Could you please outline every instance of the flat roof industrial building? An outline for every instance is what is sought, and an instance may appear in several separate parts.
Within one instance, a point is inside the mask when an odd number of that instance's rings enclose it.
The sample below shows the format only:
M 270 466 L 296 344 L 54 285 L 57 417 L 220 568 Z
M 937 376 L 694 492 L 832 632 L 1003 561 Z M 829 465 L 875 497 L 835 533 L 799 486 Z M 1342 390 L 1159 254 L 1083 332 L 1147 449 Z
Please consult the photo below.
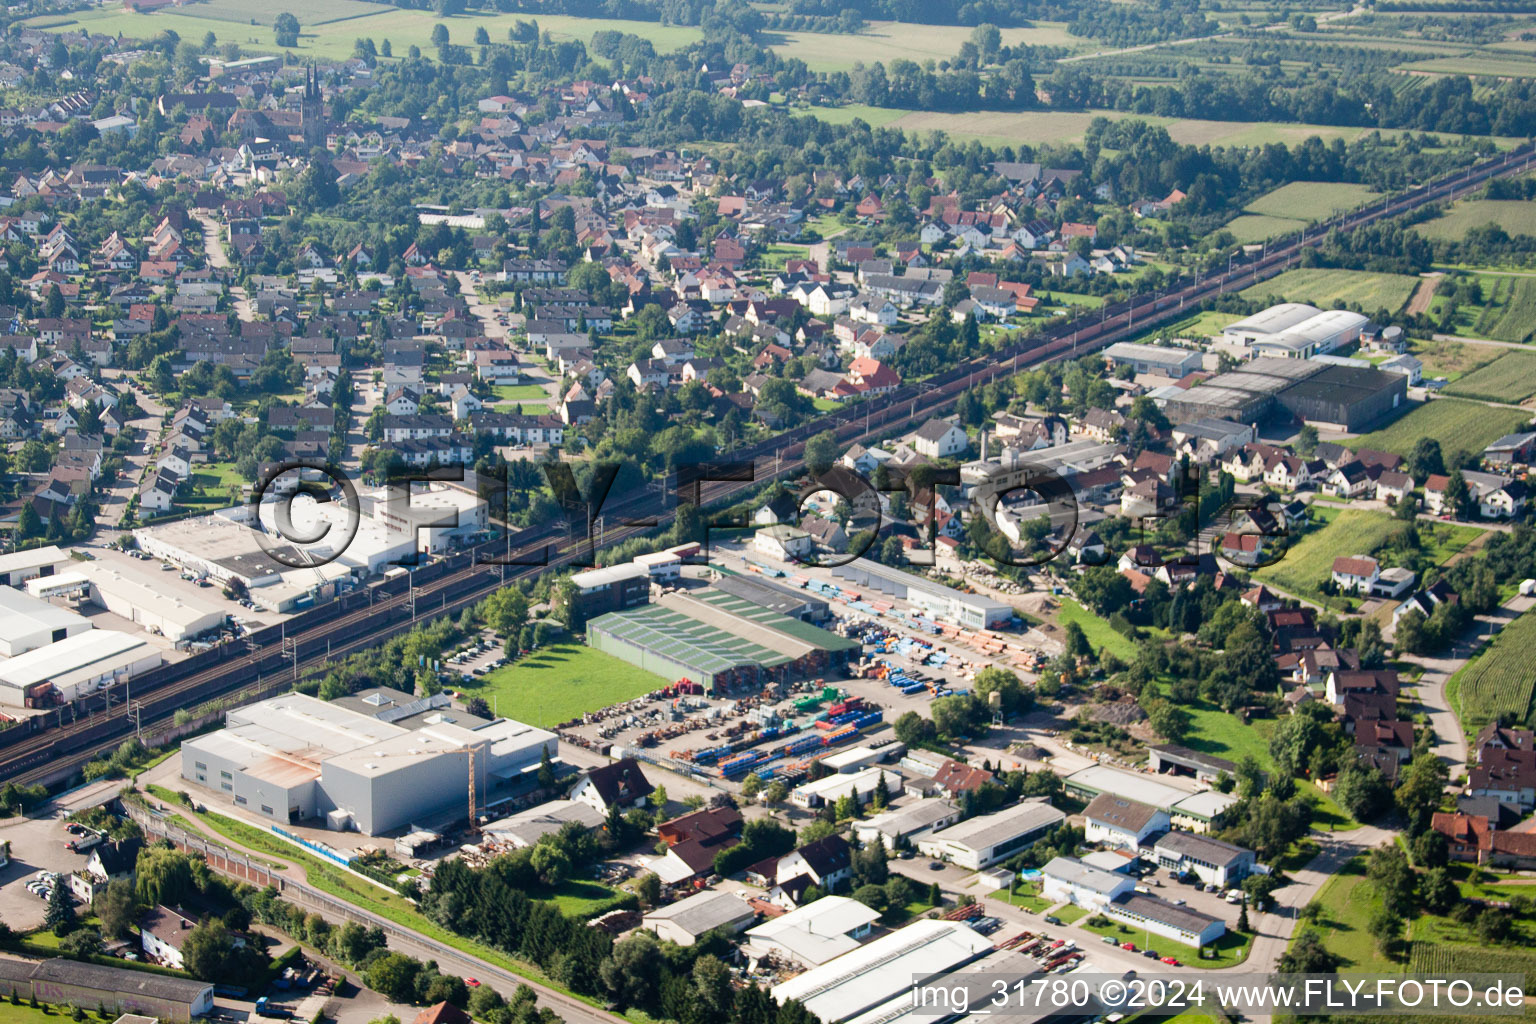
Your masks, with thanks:
M 864 558 L 860 558 L 832 569 L 833 575 L 848 582 L 852 587 L 863 588 L 908 601 L 936 619 L 967 628 L 991 628 L 1009 625 L 1014 615 L 1012 607 L 982 595 L 966 593 L 926 578 Z
M 794 998 L 825 1024 L 840 1024 L 878 1008 L 889 1007 L 894 1011 L 910 1005 L 913 987 L 970 962 L 990 951 L 993 942 L 965 924 L 924 918 L 773 987 L 770 994 L 779 1004 Z
M 101 562 L 81 562 L 66 571 L 29 580 L 26 585 L 29 593 L 42 598 L 65 596 L 77 600 L 86 599 L 147 631 L 156 633 L 174 642 L 180 642 L 219 628 L 224 624 L 226 613 L 219 606 L 180 591 L 168 592 L 151 577 Z
M 974 817 L 921 837 L 917 845 L 922 855 L 940 858 L 972 870 L 979 870 L 1015 854 L 1031 845 L 1051 829 L 1061 824 L 1067 818 L 1063 812 L 1042 801 L 1027 801 L 989 814 Z
M 1146 773 L 1130 772 L 1104 765 L 1092 765 L 1069 775 L 1063 780 L 1066 792 L 1071 796 L 1088 801 L 1107 792 L 1166 811 L 1181 801 L 1207 788 L 1194 780 L 1180 777 L 1155 776 Z
M 54 605 L 9 586 L 0 585 L 0 656 L 10 658 L 47 645 L 92 628 L 88 619 L 66 608 Z
M 1212 418 L 1254 423 L 1282 414 L 1355 432 L 1384 418 L 1406 401 L 1406 378 L 1399 374 L 1310 360 L 1265 357 L 1252 360 L 1234 371 L 1218 375 L 1162 400 L 1164 413 L 1175 422 Z
M 587 623 L 589 645 L 668 679 L 688 678 L 709 687 L 724 687 L 740 683 L 757 686 L 770 680 L 819 675 L 844 663 L 859 644 L 723 591 L 667 592 L 652 604 L 598 616 Z
M 390 710 L 380 701 L 381 715 L 374 715 L 293 692 L 229 711 L 224 729 L 182 743 L 182 778 L 228 795 L 239 808 L 285 824 L 323 817 L 329 827 L 379 834 L 465 807 L 471 768 L 478 795 L 499 781 L 511 781 L 536 768 L 544 752 L 556 753 L 555 734 L 503 718 L 471 729 L 456 723 L 452 712 L 422 715 L 408 706 Z
M 0 703 L 17 707 L 47 706 L 52 702 L 47 691 L 55 691 L 59 700 L 67 702 L 159 666 L 163 661 L 162 652 L 139 637 L 113 630 L 91 629 L 0 662 Z

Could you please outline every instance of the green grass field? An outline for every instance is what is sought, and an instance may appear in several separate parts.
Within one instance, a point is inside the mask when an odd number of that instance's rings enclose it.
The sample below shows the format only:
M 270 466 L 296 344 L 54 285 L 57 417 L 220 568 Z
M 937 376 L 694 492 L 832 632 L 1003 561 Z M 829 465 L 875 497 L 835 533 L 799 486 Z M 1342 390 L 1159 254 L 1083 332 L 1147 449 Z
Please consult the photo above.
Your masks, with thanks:
M 1340 970 L 1355 973 L 1397 974 L 1401 967 L 1381 955 L 1365 926 L 1379 901 L 1366 877 L 1363 857 L 1357 857 L 1349 862 L 1322 886 L 1314 900 L 1323 910 L 1316 926 L 1328 949 L 1345 960 Z
M 545 728 L 579 717 L 584 713 L 639 696 L 667 685 L 668 680 L 630 665 L 610 655 L 578 644 L 556 644 L 478 678 L 466 677 L 458 688 L 468 695 L 493 700 L 497 714 Z
M 1250 951 L 1251 941 L 1248 936 L 1230 931 L 1204 949 L 1208 957 L 1214 951 L 1215 957 L 1201 959 L 1200 950 L 1160 935 L 1151 935 L 1141 929 L 1116 921 L 1107 926 L 1091 925 L 1080 919 L 1077 926 L 1096 935 L 1113 937 L 1117 942 L 1133 942 L 1139 949 L 1152 948 L 1161 956 L 1173 956 L 1187 966 L 1206 969 L 1219 969 L 1232 967 L 1243 962 Z M 1091 944 L 1084 948 L 1091 951 Z
M 1460 378 L 1445 389 L 1446 394 L 1475 399 L 1516 404 L 1536 394 L 1536 354 L 1517 351 L 1508 351 L 1491 362 Z
M 1348 304 L 1370 311 L 1382 308 L 1394 312 L 1404 306 L 1420 281 L 1415 276 L 1334 269 L 1309 268 L 1285 271 L 1270 280 L 1248 288 L 1241 293 L 1243 297 L 1261 301 L 1271 296 L 1280 296 L 1286 301 L 1307 302 L 1325 309 Z
M 1502 714 L 1509 713 L 1522 722 L 1529 713 L 1536 680 L 1530 669 L 1536 657 L 1536 616 L 1522 615 L 1500 631 L 1478 656 L 1461 668 L 1448 684 L 1448 693 L 1453 693 L 1452 702 L 1465 729 L 1470 733 Z
M 1356 184 L 1316 182 L 1291 182 L 1264 195 L 1247 206 L 1245 213 L 1281 218 L 1313 221 L 1326 219 L 1334 214 L 1356 208 L 1369 202 L 1376 194 L 1369 186 Z
M 1408 456 L 1419 439 L 1429 437 L 1438 439 L 1448 452 L 1454 448 L 1478 453 L 1496 438 L 1516 431 L 1529 421 L 1530 414 L 1517 409 L 1493 407 L 1458 399 L 1438 399 L 1421 404 L 1390 425 L 1347 442 L 1353 448 L 1373 448 Z
M 921 63 L 928 59 L 945 60 L 953 57 L 972 32 L 969 27 L 880 21 L 873 21 L 857 34 L 802 32 L 768 32 L 764 41 L 782 57 L 802 59 L 810 70 L 818 72 L 851 70 L 856 63 L 887 62 L 896 59 L 906 59 Z M 1002 45 L 1050 46 L 1079 50 L 1091 45 L 1090 40 L 1069 34 L 1064 23 L 1038 22 L 1027 28 L 1002 28 Z
M 1492 200 L 1481 199 L 1456 202 L 1442 216 L 1415 226 L 1415 230 L 1426 237 L 1451 241 L 1462 239 L 1468 229 L 1492 223 L 1498 225 L 1511 235 L 1520 234 L 1536 235 L 1536 203 L 1516 200 Z
M 521 384 L 519 385 L 500 385 L 494 387 L 494 393 L 497 401 L 526 402 L 535 402 L 548 401 L 550 394 L 542 387 L 535 384 Z
M 856 115 L 871 123 L 922 133 L 942 131 L 958 138 L 975 138 L 992 145 L 1062 144 L 1080 140 L 1092 120 L 1098 116 L 1115 120 L 1128 117 L 1167 128 L 1173 141 L 1189 145 L 1260 146 L 1275 142 L 1297 145 L 1314 136 L 1328 142 L 1338 138 L 1349 144 L 1367 132 L 1364 128 L 1306 124 L 1180 119 L 1107 110 L 1069 111 L 1021 111 L 938 112 L 855 106 L 837 108 L 816 106 L 801 111 L 836 124 L 847 123 Z M 1513 144 L 1509 139 L 1495 139 L 1501 147 Z M 1386 137 L 1398 132 L 1382 131 Z
M 253 0 L 238 10 L 232 0 L 222 0 L 211 12 L 196 5 L 148 14 L 127 13 L 119 8 L 103 8 L 61 16 L 39 16 L 28 23 L 55 32 L 77 32 L 84 28 L 95 34 L 120 34 L 132 39 L 152 39 L 168 28 L 186 39 L 201 40 L 206 32 L 213 31 L 219 43 L 236 43 L 247 51 L 276 53 L 291 52 L 301 59 L 341 60 L 351 55 L 356 38 L 372 38 L 377 45 L 389 39 L 396 55 L 403 58 L 409 45 L 418 45 L 429 58 L 436 51 L 430 37 L 438 24 L 448 27 L 450 42 L 472 47 L 476 28 L 484 27 L 493 41 L 506 41 L 509 29 L 519 20 L 534 20 L 555 39 L 588 42 L 596 31 L 610 29 L 638 35 L 651 41 L 658 52 L 668 52 L 703 38 L 700 28 L 668 25 L 657 22 L 593 19 L 554 15 L 472 13 L 438 20 L 430 10 L 405 9 L 353 0 L 322 0 L 316 16 L 283 0 Z M 303 26 L 298 46 L 287 52 L 276 45 L 272 24 L 278 13 L 293 11 Z
M 1382 544 L 1399 524 L 1388 514 L 1376 511 L 1341 509 L 1313 509 L 1313 519 L 1324 519 L 1325 525 L 1291 544 L 1284 557 L 1274 564 L 1261 567 L 1254 572 L 1254 578 L 1294 595 L 1326 605 L 1330 600 L 1319 588 L 1330 576 L 1333 562 L 1336 557 L 1368 553 Z
M 1269 215 L 1245 214 L 1240 215 L 1223 226 L 1223 230 L 1230 232 L 1238 243 L 1253 244 L 1301 230 L 1308 222 L 1301 220 Z
M 1069 622 L 1076 622 L 1083 630 L 1090 644 L 1098 651 L 1106 650 L 1127 661 L 1134 660 L 1136 653 L 1135 643 L 1114 629 L 1107 621 L 1072 599 L 1064 599 L 1057 617 L 1063 629 Z
M 1410 346 L 1411 353 L 1423 363 L 1423 373 L 1426 378 L 1445 376 L 1448 380 L 1455 381 L 1498 358 L 1503 353 L 1502 349 L 1492 346 L 1475 345 L 1447 340 L 1414 340 Z

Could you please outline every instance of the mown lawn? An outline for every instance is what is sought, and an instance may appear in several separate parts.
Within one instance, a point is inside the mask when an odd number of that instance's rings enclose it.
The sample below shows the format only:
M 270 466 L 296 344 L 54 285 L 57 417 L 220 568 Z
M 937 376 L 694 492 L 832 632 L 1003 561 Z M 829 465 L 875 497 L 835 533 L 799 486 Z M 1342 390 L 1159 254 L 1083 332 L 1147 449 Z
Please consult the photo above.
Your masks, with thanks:
M 1139 950 L 1149 948 L 1155 950 L 1160 957 L 1172 956 L 1188 966 L 1206 969 L 1220 969 L 1234 966 L 1245 961 L 1251 947 L 1251 937 L 1229 931 L 1213 943 L 1204 948 L 1208 958 L 1201 958 L 1199 949 L 1114 920 L 1108 926 L 1089 924 L 1085 918 L 1077 922 L 1080 927 L 1096 935 L 1113 937 L 1118 943 L 1133 942 Z M 1085 947 L 1085 951 L 1091 951 L 1091 944 Z
M 497 714 L 545 728 L 578 718 L 584 713 L 637 697 L 667 685 L 669 680 L 633 666 L 613 656 L 579 644 L 567 643 L 546 647 L 510 665 L 504 666 L 478 678 L 467 676 L 456 687 L 469 696 L 480 696 L 491 702 Z
M 517 402 L 530 401 L 548 401 L 549 393 L 542 387 L 536 384 L 520 384 L 518 385 L 501 385 L 494 387 L 494 393 L 497 400 Z

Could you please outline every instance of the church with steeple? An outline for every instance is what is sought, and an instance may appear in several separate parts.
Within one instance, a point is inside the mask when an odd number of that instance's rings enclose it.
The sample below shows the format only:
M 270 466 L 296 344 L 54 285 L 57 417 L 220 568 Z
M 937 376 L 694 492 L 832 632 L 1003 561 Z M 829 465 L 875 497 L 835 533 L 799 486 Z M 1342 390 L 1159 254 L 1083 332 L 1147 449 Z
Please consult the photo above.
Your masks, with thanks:
M 304 144 L 307 151 L 317 148 L 325 148 L 327 135 L 323 96 L 317 70 L 312 64 L 307 70 L 304 91 L 301 103 L 301 121 Z

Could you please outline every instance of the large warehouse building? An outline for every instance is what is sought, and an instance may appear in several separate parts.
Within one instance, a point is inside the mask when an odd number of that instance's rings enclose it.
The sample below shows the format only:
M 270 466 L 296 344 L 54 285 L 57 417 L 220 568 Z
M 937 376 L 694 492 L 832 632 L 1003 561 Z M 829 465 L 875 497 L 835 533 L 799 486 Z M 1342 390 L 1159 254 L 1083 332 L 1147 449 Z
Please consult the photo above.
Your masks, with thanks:
M 66 608 L 60 607 L 8 586 L 0 586 L 0 655 L 11 658 L 91 629 L 91 623 L 84 617 Z
M 1315 424 L 1355 432 L 1365 429 L 1401 407 L 1406 400 L 1406 378 L 1400 374 L 1304 359 L 1262 357 L 1160 401 L 1166 414 L 1173 422 L 1189 422 L 1206 418 L 1223 419 L 1252 424 L 1277 416 L 1296 417 Z
M 1013 607 L 981 595 L 967 593 L 919 576 L 864 558 L 858 558 L 847 564 L 833 568 L 833 575 L 847 581 L 853 586 L 908 601 L 934 618 L 950 624 L 974 629 L 1003 627 L 1010 623 L 1014 615 Z
M 670 680 L 686 678 L 720 691 L 734 686 L 757 687 L 770 682 L 824 674 L 844 665 L 859 644 L 724 591 L 708 589 L 699 591 L 665 593 L 653 604 L 598 616 L 587 624 L 589 645 Z
M 77 602 L 88 601 L 149 631 L 178 643 L 222 627 L 226 613 L 213 603 L 180 593 L 168 593 L 151 578 L 101 562 L 79 562 L 77 568 L 29 580 L 25 589 L 34 597 L 50 600 L 65 599 Z
M 330 703 L 293 692 L 228 712 L 225 729 L 182 743 L 182 778 L 227 795 L 240 808 L 284 824 L 323 818 L 329 827 L 377 835 L 466 807 L 471 769 L 479 797 L 498 782 L 510 782 L 537 768 L 543 753 L 556 754 L 555 734 L 506 719 L 488 722 L 452 708 L 445 695 L 413 701 L 409 695 L 376 689 L 351 701 Z
M 47 707 L 58 701 L 67 702 L 159 666 L 163 660 L 162 652 L 139 637 L 117 631 L 92 629 L 81 632 L 0 662 L 0 704 L 21 707 Z

